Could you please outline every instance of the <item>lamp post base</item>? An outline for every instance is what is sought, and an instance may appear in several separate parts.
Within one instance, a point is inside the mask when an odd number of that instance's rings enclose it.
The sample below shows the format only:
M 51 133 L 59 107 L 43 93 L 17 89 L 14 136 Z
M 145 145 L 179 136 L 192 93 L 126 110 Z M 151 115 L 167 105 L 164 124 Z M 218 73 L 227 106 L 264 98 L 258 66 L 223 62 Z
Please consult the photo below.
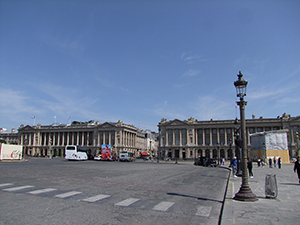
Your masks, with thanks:
M 258 200 L 255 194 L 253 193 L 252 192 L 249 186 L 244 186 L 242 185 L 238 193 L 236 193 L 234 199 L 240 201 L 244 201 L 253 202 Z

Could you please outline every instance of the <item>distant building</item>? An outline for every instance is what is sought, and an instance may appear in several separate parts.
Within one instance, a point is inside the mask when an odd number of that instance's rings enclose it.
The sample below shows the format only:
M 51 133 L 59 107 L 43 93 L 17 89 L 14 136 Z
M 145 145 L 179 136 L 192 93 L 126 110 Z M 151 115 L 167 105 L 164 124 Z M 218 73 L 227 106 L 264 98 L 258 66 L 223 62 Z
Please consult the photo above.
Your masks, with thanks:
M 99 154 L 102 144 L 111 145 L 117 154 L 121 151 L 130 151 L 134 152 L 136 157 L 139 157 L 141 152 L 147 152 L 146 143 L 145 131 L 137 128 L 133 125 L 128 125 L 119 120 L 117 123 L 109 122 L 101 123 L 97 121 L 88 124 L 58 125 L 53 125 L 43 126 L 39 124 L 37 126 L 21 125 L 19 129 L 20 144 L 25 144 L 27 141 L 27 150 L 26 154 L 33 155 L 39 155 L 44 156 L 49 154 L 50 147 L 54 151 L 54 155 L 63 156 L 65 147 L 67 145 L 80 145 L 86 147 L 91 154 Z
M 14 129 L 10 130 L 12 131 L 6 131 L 8 130 L 4 128 L 0 128 L 0 139 L 7 144 L 18 144 L 20 143 L 19 138 L 18 131 L 17 131 Z
M 235 141 L 235 132 L 239 127 L 239 121 L 235 122 L 235 120 L 219 120 L 199 121 L 191 117 L 187 120 L 182 121 L 177 119 L 167 121 L 167 119 L 162 119 L 158 125 L 159 131 L 159 143 L 158 150 L 162 157 L 167 157 L 183 159 L 191 159 L 200 156 L 219 158 L 230 158 L 231 152 L 234 156 Z M 261 117 L 258 119 L 255 118 L 246 120 L 246 133 L 249 153 L 251 147 L 249 135 L 255 133 L 276 130 L 287 129 L 288 146 L 290 157 L 294 156 L 296 152 L 296 143 L 295 132 L 299 131 L 300 125 L 300 116 L 292 117 L 284 113 L 281 117 L 265 119 Z

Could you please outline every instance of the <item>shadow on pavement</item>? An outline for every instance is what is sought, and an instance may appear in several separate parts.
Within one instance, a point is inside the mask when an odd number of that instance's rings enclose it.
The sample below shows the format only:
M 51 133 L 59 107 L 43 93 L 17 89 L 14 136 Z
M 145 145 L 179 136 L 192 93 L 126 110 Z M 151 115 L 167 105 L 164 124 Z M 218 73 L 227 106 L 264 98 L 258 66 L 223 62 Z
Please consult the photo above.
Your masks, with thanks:
M 178 196 L 185 197 L 194 198 L 199 200 L 210 201 L 221 203 L 223 203 L 223 201 L 213 199 L 205 198 L 198 197 L 194 196 L 187 195 L 175 193 L 166 193 L 169 195 Z

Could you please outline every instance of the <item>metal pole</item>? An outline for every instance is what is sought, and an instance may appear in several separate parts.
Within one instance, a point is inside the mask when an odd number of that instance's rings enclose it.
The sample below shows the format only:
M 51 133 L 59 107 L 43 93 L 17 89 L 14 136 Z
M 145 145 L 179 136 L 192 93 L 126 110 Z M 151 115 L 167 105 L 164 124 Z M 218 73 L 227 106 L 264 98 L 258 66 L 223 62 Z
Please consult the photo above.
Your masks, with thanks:
M 246 131 L 245 112 L 245 107 L 248 103 L 244 101 L 243 97 L 240 97 L 240 102 L 237 102 L 240 108 L 241 127 L 242 147 L 242 184 L 238 193 L 237 192 L 234 198 L 235 200 L 244 201 L 257 201 L 256 195 L 252 193 L 251 189 L 249 186 L 248 182 L 247 163 L 247 148 Z
M 24 147 L 23 158 L 24 162 L 26 160 L 25 157 L 26 150 L 27 144 L 27 139 L 25 139 L 25 143 Z

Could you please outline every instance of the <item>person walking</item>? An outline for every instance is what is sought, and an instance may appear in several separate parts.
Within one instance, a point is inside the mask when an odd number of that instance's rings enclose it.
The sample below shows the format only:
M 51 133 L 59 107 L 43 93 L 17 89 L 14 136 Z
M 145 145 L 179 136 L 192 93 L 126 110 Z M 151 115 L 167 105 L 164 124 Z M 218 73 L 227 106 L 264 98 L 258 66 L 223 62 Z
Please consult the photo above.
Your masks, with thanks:
M 252 158 L 248 159 L 247 165 L 249 173 L 249 177 L 252 178 L 253 178 L 253 172 L 252 171 L 253 167 L 252 163 L 252 159 L 250 159 Z
M 294 172 L 296 172 L 297 171 L 299 182 L 300 185 L 300 155 L 299 157 L 298 155 L 297 160 L 294 165 Z
M 269 161 L 269 168 L 272 168 L 272 158 L 270 156 Z
M 235 157 L 234 156 L 233 160 L 232 160 L 230 165 L 232 168 L 233 177 L 238 177 L 236 176 L 237 168 L 237 158 Z
M 276 156 L 274 156 L 274 161 L 273 159 L 274 164 L 274 168 L 276 168 L 277 163 L 276 158 Z
M 279 156 L 278 161 L 278 168 L 281 169 L 281 158 Z
M 222 158 L 222 162 L 221 165 L 225 165 L 225 158 Z

